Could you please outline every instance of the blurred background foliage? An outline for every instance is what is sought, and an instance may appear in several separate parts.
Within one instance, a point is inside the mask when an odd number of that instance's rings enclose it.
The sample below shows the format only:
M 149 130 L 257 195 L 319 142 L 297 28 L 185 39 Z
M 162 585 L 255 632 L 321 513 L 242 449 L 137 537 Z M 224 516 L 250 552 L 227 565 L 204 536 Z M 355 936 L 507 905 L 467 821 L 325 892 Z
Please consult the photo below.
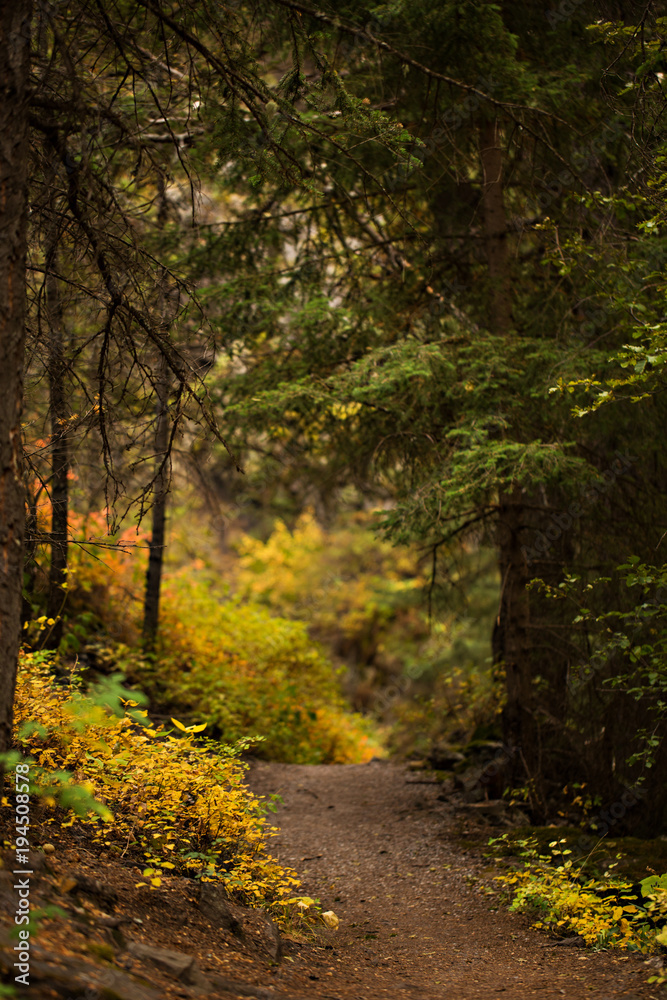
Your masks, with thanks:
M 311 509 L 297 517 L 291 530 L 279 519 L 264 538 L 226 522 L 228 545 L 216 551 L 214 531 L 193 495 L 173 513 L 163 586 L 161 632 L 154 654 L 142 653 L 140 639 L 147 533 L 134 527 L 108 539 L 102 512 L 77 518 L 67 586 L 67 614 L 59 650 L 63 663 L 75 659 L 89 678 L 120 671 L 148 695 L 157 718 L 175 713 L 210 724 L 209 732 L 226 742 L 257 735 L 263 737 L 253 753 L 300 764 L 362 761 L 393 748 L 403 753 L 424 752 L 439 738 L 464 743 L 476 736 L 500 737 L 501 685 L 494 683 L 487 641 L 498 596 L 498 576 L 492 553 L 471 544 L 453 551 L 446 596 L 441 586 L 430 600 L 429 558 L 415 547 L 395 546 L 376 537 L 377 510 L 341 512 L 329 529 L 320 525 Z M 46 551 L 35 551 L 32 620 L 25 637 L 38 650 L 51 628 L 42 612 L 48 585 Z M 220 584 L 221 566 L 228 583 Z M 104 536 L 104 548 L 94 543 Z

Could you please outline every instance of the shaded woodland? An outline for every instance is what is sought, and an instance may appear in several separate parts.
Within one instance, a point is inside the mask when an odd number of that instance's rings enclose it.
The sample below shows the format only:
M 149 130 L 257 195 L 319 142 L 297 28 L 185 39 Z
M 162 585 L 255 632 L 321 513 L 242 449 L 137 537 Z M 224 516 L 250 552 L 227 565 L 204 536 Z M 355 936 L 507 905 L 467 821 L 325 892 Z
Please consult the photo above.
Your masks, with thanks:
M 666 832 L 667 590 L 667 468 L 664 457 L 666 333 L 665 11 L 661 3 L 576 2 L 547 9 L 530 2 L 301 3 L 297 0 L 15 2 L 0 9 L 0 449 L 0 750 L 8 763 L 20 749 L 40 761 L 47 730 L 13 736 L 15 691 L 21 725 L 76 673 L 80 686 L 142 709 L 157 726 L 176 716 L 189 741 L 206 725 L 212 743 L 294 763 L 352 762 L 389 752 L 429 757 L 443 770 L 471 743 L 504 748 L 484 797 L 519 802 L 531 824 L 590 822 L 621 801 L 615 832 L 654 838 Z M 68 751 L 61 765 L 76 774 L 80 758 Z

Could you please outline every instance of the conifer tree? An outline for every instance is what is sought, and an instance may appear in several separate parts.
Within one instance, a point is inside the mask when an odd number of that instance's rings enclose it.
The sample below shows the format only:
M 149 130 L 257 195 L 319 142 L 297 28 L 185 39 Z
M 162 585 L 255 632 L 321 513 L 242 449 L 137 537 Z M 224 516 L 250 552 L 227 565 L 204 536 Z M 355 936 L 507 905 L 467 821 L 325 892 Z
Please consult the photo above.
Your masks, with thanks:
M 557 376 L 575 368 L 583 351 L 595 362 L 597 340 L 618 338 L 616 310 L 594 313 L 590 275 L 571 273 L 550 255 L 567 233 L 600 245 L 623 226 L 606 199 L 631 176 L 631 120 L 621 100 L 610 115 L 605 88 L 606 54 L 586 27 L 597 15 L 592 5 L 580 4 L 572 17 L 551 24 L 531 5 L 455 4 L 330 8 L 285 1 L 286 8 L 298 9 L 329 42 L 328 63 L 344 73 L 347 92 L 402 121 L 407 154 L 399 159 L 368 143 L 356 155 L 376 183 L 362 186 L 348 167 L 331 161 L 331 188 L 342 204 L 320 209 L 318 233 L 326 232 L 327 245 L 296 222 L 262 274 L 256 255 L 247 279 L 274 283 L 271 304 L 235 302 L 248 334 L 229 342 L 230 365 L 217 389 L 233 437 L 279 489 L 298 478 L 304 496 L 333 492 L 347 482 L 392 499 L 383 526 L 397 541 L 415 540 L 444 555 L 451 540 L 481 528 L 497 550 L 502 584 L 493 643 L 494 659 L 506 678 L 505 739 L 513 748 L 510 780 L 527 784 L 535 817 L 545 816 L 548 799 L 559 789 L 564 757 L 582 778 L 594 773 L 604 795 L 615 792 L 610 748 L 584 751 L 573 724 L 581 709 L 571 701 L 567 681 L 586 652 L 586 640 L 555 605 L 527 586 L 533 576 L 556 582 L 568 568 L 587 574 L 623 555 L 630 520 L 621 513 L 642 488 L 631 460 L 637 435 L 620 414 L 586 426 L 572 418 L 568 404 L 549 392 Z M 289 242 L 295 248 L 290 283 L 271 279 Z M 586 712 L 591 730 L 600 725 L 600 711 Z M 611 515 L 610 480 L 617 516 Z

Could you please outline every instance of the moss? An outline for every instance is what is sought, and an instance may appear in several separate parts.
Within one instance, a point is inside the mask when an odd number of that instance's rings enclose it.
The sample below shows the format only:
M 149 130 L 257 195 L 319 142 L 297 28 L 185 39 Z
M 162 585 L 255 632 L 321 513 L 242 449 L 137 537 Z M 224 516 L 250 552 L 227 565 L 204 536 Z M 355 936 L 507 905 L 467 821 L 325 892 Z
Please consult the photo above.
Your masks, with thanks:
M 89 942 L 86 947 L 87 951 L 104 961 L 113 962 L 115 957 L 114 949 L 108 944 L 101 942 Z

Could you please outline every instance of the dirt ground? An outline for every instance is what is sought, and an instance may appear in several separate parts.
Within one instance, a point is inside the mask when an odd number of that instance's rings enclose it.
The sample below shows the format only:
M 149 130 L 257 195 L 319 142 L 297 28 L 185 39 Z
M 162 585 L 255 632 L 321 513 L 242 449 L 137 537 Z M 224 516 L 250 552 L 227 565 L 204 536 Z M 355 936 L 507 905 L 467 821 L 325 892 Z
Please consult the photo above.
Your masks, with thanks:
M 615 953 L 594 953 L 559 944 L 530 928 L 525 918 L 510 913 L 482 891 L 480 881 L 486 863 L 478 850 L 465 852 L 466 829 L 477 844 L 490 833 L 472 820 L 462 820 L 453 803 L 438 801 L 439 786 L 428 784 L 401 765 L 376 761 L 364 765 L 320 767 L 256 763 L 250 770 L 248 785 L 259 794 L 279 793 L 284 801 L 275 818 L 282 831 L 272 844 L 272 853 L 298 870 L 304 881 L 303 891 L 320 899 L 323 910 L 333 910 L 340 919 L 339 930 L 327 932 L 330 948 L 315 971 L 300 968 L 298 957 L 281 975 L 282 983 L 316 999 L 375 1000 L 382 998 L 497 998 L 516 1000 L 527 998 L 633 998 L 657 996 L 655 989 L 645 984 L 651 972 L 642 958 Z
M 311 895 L 339 917 L 338 930 L 324 928 L 316 939 L 287 931 L 282 937 L 282 956 L 273 953 L 275 931 L 259 912 L 238 909 L 244 934 L 225 926 L 202 898 L 202 888 L 190 878 L 166 878 L 157 892 L 142 885 L 138 862 L 104 853 L 92 844 L 86 828 L 31 825 L 32 852 L 31 906 L 43 916 L 31 944 L 31 986 L 17 986 L 15 996 L 29 1000 L 168 1000 L 208 997 L 223 1000 L 437 1000 L 484 1000 L 644 998 L 666 999 L 645 983 L 652 971 L 641 956 L 592 952 L 561 944 L 531 929 L 525 918 L 509 913 L 486 889 L 492 876 L 479 845 L 502 830 L 438 797 L 442 789 L 426 774 L 412 773 L 403 765 L 376 761 L 354 766 L 297 766 L 256 762 L 248 770 L 248 784 L 257 794 L 282 796 L 275 820 L 281 832 L 270 844 L 271 853 L 297 870 L 304 883 L 300 893 Z M 4 870 L 0 870 L 0 982 L 13 984 L 14 940 L 10 935 L 16 901 L 9 825 L 0 818 Z M 56 850 L 46 858 L 39 846 L 49 840 Z M 167 966 L 156 949 L 170 949 Z M 51 918 L 47 907 L 56 905 L 60 913 Z

